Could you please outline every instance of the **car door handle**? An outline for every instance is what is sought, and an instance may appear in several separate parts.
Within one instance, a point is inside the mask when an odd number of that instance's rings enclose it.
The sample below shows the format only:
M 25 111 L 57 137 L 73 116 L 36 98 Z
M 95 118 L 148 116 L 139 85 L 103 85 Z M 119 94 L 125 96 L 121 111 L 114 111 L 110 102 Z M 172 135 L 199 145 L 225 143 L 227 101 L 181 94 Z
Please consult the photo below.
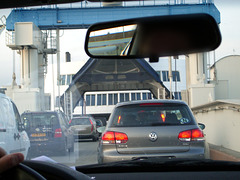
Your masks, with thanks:
M 20 134 L 18 133 L 14 133 L 14 140 L 18 139 L 19 141 L 20 137 Z

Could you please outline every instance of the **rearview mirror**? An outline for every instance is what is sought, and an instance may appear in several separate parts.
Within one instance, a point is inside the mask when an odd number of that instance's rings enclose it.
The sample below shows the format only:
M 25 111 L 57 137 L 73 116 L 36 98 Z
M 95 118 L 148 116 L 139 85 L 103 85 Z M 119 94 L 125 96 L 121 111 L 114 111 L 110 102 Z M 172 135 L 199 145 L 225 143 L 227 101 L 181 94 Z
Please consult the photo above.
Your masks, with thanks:
M 162 16 L 142 18 L 94 24 L 88 29 L 85 42 L 85 51 L 90 57 L 97 58 L 144 58 L 148 57 L 157 59 L 156 58 L 164 56 L 173 56 L 210 51 L 215 49 L 221 44 L 221 35 L 217 24 L 214 18 L 207 14 L 190 14 L 188 15 L 180 15 Z
M 198 125 L 202 131 L 203 130 L 205 129 L 205 125 L 201 123 L 198 123 Z

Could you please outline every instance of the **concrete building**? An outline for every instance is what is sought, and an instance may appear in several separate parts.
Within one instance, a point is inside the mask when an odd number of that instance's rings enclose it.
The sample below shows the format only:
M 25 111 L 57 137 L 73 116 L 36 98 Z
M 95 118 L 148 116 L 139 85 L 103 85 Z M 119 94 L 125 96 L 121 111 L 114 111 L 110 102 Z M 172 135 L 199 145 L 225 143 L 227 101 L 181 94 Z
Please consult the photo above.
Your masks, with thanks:
M 231 55 L 223 58 L 219 60 L 214 64 L 211 67 L 210 73 L 211 77 L 211 83 L 216 85 L 215 86 L 215 98 L 216 100 L 225 99 L 240 99 L 240 80 L 239 82 L 240 72 L 239 68 L 240 66 L 240 55 Z
M 240 130 L 240 80 L 239 82 L 240 73 L 239 69 L 240 65 L 240 55 L 231 55 L 223 58 L 219 60 L 211 66 L 210 71 L 210 84 L 213 88 L 213 97 L 215 97 L 212 102 L 206 102 L 203 104 L 192 107 L 192 110 L 198 122 L 206 125 L 204 132 L 209 143 L 217 146 L 218 150 L 224 149 L 230 150 L 231 157 L 236 155 L 234 154 L 239 154 L 240 150 L 239 134 Z M 199 94 L 194 94 L 194 97 L 199 98 Z

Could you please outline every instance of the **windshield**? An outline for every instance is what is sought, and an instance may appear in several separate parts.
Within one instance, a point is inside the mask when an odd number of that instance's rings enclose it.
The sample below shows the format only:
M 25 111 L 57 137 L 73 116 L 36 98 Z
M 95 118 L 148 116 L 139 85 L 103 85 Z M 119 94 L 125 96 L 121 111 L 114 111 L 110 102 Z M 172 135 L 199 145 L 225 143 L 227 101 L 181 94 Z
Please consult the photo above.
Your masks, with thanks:
M 70 126 L 71 125 L 91 125 L 90 120 L 89 118 L 76 118 L 72 119 Z
M 240 70 L 240 24 L 238 20 L 240 16 L 240 1 L 230 0 L 143 0 L 116 2 L 85 1 L 63 4 L 36 6 L 7 9 L 0 9 L 0 133 L 0 146 L 8 153 L 19 151 L 24 154 L 25 159 L 33 159 L 40 156 L 47 156 L 57 162 L 70 166 L 77 166 L 107 163 L 118 161 L 131 161 L 140 157 L 195 158 L 232 161 L 240 158 L 240 144 L 239 140 L 240 124 Z M 221 44 L 215 51 L 165 57 L 118 59 L 114 58 L 108 59 L 90 58 L 85 51 L 85 39 L 87 30 L 92 24 L 109 21 L 114 22 L 125 19 L 183 14 L 208 13 L 215 19 L 221 32 L 222 40 Z M 91 51 L 101 55 L 120 54 L 137 51 L 137 47 L 141 47 L 144 52 L 147 44 L 151 43 L 151 50 L 158 51 L 157 45 L 165 48 L 167 41 L 171 48 L 177 34 L 168 40 L 164 34 L 158 35 L 157 31 L 148 34 L 151 40 L 140 43 L 145 40 L 144 33 L 136 35 L 140 27 L 134 23 L 118 28 L 105 28 L 104 32 L 96 31 L 91 37 L 90 45 Z M 181 41 L 185 39 L 179 36 L 178 47 L 186 47 Z M 204 39 L 200 33 L 198 39 Z M 176 33 L 173 29 L 169 34 Z M 151 60 L 158 61 L 151 64 Z

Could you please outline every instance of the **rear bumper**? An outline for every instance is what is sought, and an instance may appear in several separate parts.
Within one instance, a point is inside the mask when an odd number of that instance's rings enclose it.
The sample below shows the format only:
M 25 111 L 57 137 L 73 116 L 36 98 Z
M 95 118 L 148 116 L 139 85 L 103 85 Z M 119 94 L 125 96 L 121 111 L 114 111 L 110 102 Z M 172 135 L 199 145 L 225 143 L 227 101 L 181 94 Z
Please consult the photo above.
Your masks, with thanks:
M 174 153 L 166 153 L 148 154 L 120 154 L 116 151 L 111 151 L 101 152 L 101 150 L 98 150 L 98 163 L 104 163 L 115 162 L 120 161 L 131 160 L 135 158 L 142 157 L 169 157 L 178 158 L 182 158 L 187 159 L 185 158 L 194 159 L 205 159 L 209 158 L 208 156 L 209 152 L 206 152 L 210 150 L 203 148 L 191 148 L 190 150 L 186 152 Z
M 99 136 L 95 133 L 87 134 L 83 134 L 77 133 L 79 134 L 74 134 L 74 138 L 77 139 L 90 139 L 98 137 Z
M 45 155 L 50 153 L 50 154 L 54 153 L 54 154 L 65 150 L 65 144 L 64 139 L 57 139 L 54 141 L 38 142 L 31 142 L 30 145 L 29 153 L 32 155 Z

